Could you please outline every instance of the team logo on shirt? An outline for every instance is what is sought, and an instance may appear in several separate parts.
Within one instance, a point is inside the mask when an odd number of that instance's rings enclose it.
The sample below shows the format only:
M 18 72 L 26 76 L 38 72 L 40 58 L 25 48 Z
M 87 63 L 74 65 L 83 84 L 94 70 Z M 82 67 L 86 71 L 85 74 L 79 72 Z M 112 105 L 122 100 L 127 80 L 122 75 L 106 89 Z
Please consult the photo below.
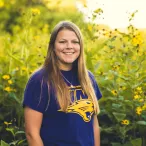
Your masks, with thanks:
M 76 86 L 78 87 L 72 90 L 69 90 L 72 92 L 74 96 L 73 96 L 75 100 L 74 99 L 73 105 L 72 103 L 69 107 L 68 105 L 67 112 L 68 113 L 75 113 L 81 116 L 85 122 L 89 122 L 90 121 L 92 116 L 94 112 L 94 106 L 92 100 L 87 98 L 87 97 L 85 98 L 86 95 L 85 94 L 81 88 L 81 86 Z M 58 111 L 62 111 L 61 109 Z M 76 97 L 78 96 L 79 98 Z

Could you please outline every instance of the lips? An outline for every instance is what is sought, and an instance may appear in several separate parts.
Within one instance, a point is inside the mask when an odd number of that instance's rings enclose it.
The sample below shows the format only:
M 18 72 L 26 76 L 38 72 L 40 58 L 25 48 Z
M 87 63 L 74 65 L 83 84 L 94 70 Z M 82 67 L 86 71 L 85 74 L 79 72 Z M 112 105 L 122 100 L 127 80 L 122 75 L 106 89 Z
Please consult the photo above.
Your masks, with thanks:
M 64 54 L 69 55 L 74 54 L 74 52 L 63 52 Z

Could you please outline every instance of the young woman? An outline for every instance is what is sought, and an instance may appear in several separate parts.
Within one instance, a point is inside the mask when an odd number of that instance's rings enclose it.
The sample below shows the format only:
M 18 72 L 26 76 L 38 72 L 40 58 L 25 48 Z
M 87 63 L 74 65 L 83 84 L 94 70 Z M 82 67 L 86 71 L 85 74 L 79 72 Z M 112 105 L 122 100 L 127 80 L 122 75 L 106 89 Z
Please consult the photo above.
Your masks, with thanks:
M 99 112 L 98 98 L 99 100 L 102 96 L 92 73 L 88 71 L 85 64 L 83 42 L 82 35 L 78 27 L 74 23 L 67 21 L 62 21 L 57 24 L 52 32 L 50 39 L 47 55 L 44 63 L 42 67 L 31 76 L 27 84 L 24 95 L 24 99 L 23 103 L 24 109 L 25 125 L 26 135 L 29 146 L 100 146 L 100 137 L 99 126 L 97 116 Z

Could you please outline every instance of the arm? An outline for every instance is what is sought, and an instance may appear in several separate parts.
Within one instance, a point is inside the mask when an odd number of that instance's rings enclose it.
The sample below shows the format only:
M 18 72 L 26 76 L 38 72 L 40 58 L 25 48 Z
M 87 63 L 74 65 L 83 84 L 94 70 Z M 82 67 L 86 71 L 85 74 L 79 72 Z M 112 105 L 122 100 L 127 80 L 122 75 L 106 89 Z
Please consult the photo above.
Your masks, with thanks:
M 100 146 L 100 132 L 99 125 L 97 117 L 97 115 L 94 115 L 93 120 L 94 136 L 94 146 Z
M 42 121 L 43 114 L 30 108 L 26 106 L 24 110 L 25 126 L 26 137 L 28 142 L 29 146 L 44 146 L 42 140 L 40 136 L 40 129 Z

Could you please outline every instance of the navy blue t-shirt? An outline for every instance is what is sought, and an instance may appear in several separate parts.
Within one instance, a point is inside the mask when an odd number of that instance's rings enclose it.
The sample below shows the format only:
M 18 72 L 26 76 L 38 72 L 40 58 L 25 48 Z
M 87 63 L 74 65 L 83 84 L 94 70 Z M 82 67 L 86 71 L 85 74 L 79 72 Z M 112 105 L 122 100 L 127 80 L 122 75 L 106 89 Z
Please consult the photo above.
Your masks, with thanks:
M 68 81 L 72 83 L 73 87 L 69 89 L 71 93 L 72 97 L 73 104 L 72 104 L 67 108 L 67 112 L 66 113 L 62 111 L 61 110 L 56 102 L 56 100 L 54 92 L 50 90 L 50 93 L 48 93 L 48 87 L 47 83 L 44 79 L 44 73 L 43 69 L 40 69 L 40 70 L 33 74 L 29 80 L 25 89 L 24 95 L 23 106 L 27 106 L 39 112 L 43 113 L 43 118 L 41 127 L 40 132 L 41 137 L 45 146 L 94 146 L 93 120 L 93 115 L 94 113 L 93 108 L 93 104 L 91 100 L 92 99 L 88 99 L 85 93 L 82 89 L 79 83 L 77 75 L 77 71 L 73 70 L 69 71 L 60 71 L 63 75 Z M 89 75 L 92 81 L 96 96 L 97 96 L 98 100 L 102 97 L 101 93 L 95 80 L 93 74 L 89 71 Z M 69 83 L 65 81 L 69 87 Z M 48 96 L 50 96 L 50 100 L 48 100 Z

